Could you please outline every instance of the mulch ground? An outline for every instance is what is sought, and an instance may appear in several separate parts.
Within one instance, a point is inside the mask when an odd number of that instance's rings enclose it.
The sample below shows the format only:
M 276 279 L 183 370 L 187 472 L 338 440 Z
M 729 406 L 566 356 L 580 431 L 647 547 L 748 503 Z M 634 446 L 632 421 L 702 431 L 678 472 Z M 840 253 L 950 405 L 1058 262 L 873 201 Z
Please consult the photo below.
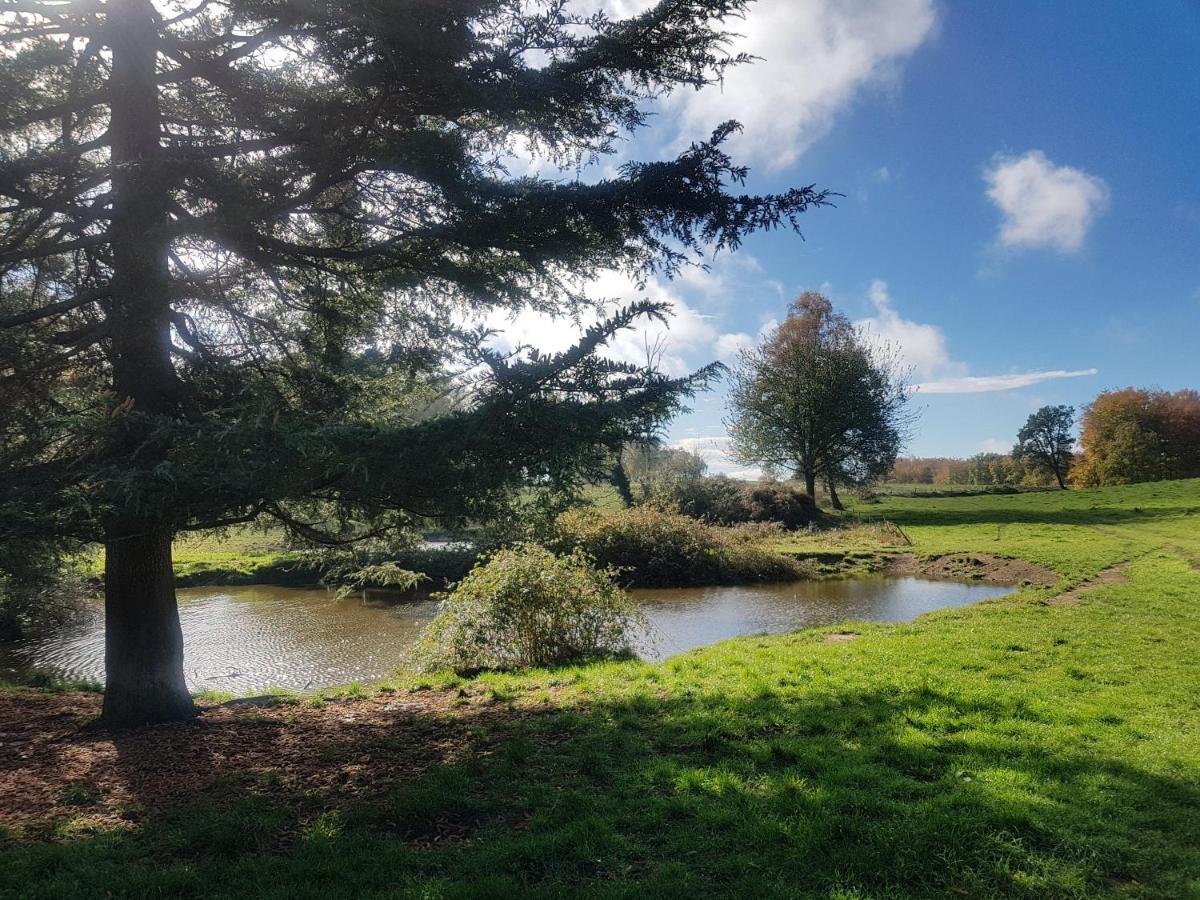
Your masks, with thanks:
M 253 704 L 244 701 L 208 706 L 192 721 L 128 730 L 104 731 L 95 725 L 101 702 L 99 695 L 83 693 L 46 694 L 33 691 L 0 692 L 0 823 L 16 832 L 64 818 L 85 819 L 98 825 L 120 824 L 148 812 L 176 806 L 211 788 L 218 779 L 269 776 L 298 794 L 343 799 L 369 795 L 397 782 L 414 778 L 435 765 L 489 752 L 486 723 L 531 713 L 483 698 L 440 692 L 382 694 L 316 706 L 302 702 Z

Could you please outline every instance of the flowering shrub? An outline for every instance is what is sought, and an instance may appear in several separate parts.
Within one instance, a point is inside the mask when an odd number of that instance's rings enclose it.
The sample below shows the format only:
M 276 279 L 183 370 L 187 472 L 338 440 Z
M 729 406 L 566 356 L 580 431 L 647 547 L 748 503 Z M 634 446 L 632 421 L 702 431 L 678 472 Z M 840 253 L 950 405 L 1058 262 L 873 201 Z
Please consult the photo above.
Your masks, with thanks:
M 598 568 L 579 550 L 560 556 L 537 544 L 523 544 L 496 552 L 480 563 L 443 599 L 439 613 L 416 644 L 411 656 L 412 667 L 418 671 L 454 670 L 458 672 L 532 667 L 629 654 L 634 639 L 649 628 L 638 607 L 617 584 L 614 571 Z

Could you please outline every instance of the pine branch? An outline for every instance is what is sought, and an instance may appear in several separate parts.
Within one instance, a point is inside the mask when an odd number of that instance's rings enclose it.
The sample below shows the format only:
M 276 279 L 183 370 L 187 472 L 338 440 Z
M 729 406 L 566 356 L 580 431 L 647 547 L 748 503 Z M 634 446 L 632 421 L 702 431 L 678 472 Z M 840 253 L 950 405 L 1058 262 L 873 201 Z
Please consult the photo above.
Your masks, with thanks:
M 29 324 L 49 318 L 58 316 L 109 297 L 110 291 L 109 287 L 104 287 L 82 292 L 70 298 L 47 305 L 35 310 L 0 318 L 0 329 L 7 329 Z

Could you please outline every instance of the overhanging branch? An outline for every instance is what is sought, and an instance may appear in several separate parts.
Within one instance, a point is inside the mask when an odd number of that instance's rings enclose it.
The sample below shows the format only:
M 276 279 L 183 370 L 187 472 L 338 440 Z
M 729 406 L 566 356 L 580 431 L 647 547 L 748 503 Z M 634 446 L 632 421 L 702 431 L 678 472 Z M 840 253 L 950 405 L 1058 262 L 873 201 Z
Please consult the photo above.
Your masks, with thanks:
M 107 286 L 85 291 L 71 298 L 47 305 L 40 308 L 0 319 L 0 329 L 7 329 L 33 323 L 44 319 L 63 314 L 110 296 L 110 290 Z

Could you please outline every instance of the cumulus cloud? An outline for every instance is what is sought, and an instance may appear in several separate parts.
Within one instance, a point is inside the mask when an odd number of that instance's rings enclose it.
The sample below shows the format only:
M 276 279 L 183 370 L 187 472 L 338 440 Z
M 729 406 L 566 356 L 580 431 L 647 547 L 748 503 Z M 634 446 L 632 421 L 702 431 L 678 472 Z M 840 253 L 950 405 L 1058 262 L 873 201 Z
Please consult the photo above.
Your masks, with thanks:
M 837 117 L 866 86 L 895 83 L 900 64 L 931 36 L 937 23 L 933 0 L 760 0 L 750 8 L 744 20 L 730 23 L 741 36 L 730 49 L 752 54 L 760 60 L 727 73 L 724 83 L 696 92 L 680 92 L 667 105 L 678 113 L 681 138 L 686 142 L 703 135 L 722 122 L 735 118 L 745 126 L 745 133 L 735 140 L 738 157 L 777 168 L 789 165 L 830 130 Z
M 1105 181 L 1076 168 L 1056 165 L 1040 150 L 1032 150 L 1020 157 L 997 156 L 986 170 L 987 196 L 996 204 L 1003 216 L 998 240 L 1000 245 L 1009 249 L 1044 248 L 1066 253 L 1080 250 L 1094 221 L 1108 207 L 1109 191 Z
M 855 324 L 872 339 L 897 348 L 907 366 L 911 367 L 915 378 L 926 378 L 966 375 L 966 364 L 953 360 L 949 351 L 946 337 L 940 328 L 931 324 L 922 324 L 903 318 L 895 308 L 886 283 L 878 278 L 871 282 L 868 296 L 876 311 L 874 316 L 859 320 Z
M 1089 368 L 1080 370 L 1055 370 L 1028 372 L 989 376 L 966 376 L 922 383 L 917 385 L 919 392 L 927 394 L 947 394 L 982 393 L 1013 390 L 1030 386 L 1049 380 L 1084 377 L 1098 375 L 1098 368 Z
M 757 56 L 756 62 L 728 71 L 723 83 L 695 92 L 683 90 L 667 100 L 666 110 L 673 115 L 680 144 L 704 137 L 717 125 L 734 118 L 745 126 L 745 134 L 733 139 L 738 158 L 776 168 L 787 166 L 830 130 L 837 117 L 863 89 L 873 85 L 889 86 L 896 83 L 901 63 L 934 34 L 937 20 L 934 0 L 756 0 L 742 20 L 728 20 L 727 29 L 738 34 L 729 50 Z M 581 9 L 604 8 L 611 16 L 624 17 L 648 10 L 657 0 L 578 0 Z
M 714 346 L 718 359 L 727 363 L 735 360 L 741 352 L 754 346 L 756 340 L 750 335 L 743 332 L 725 333 L 718 336 Z

